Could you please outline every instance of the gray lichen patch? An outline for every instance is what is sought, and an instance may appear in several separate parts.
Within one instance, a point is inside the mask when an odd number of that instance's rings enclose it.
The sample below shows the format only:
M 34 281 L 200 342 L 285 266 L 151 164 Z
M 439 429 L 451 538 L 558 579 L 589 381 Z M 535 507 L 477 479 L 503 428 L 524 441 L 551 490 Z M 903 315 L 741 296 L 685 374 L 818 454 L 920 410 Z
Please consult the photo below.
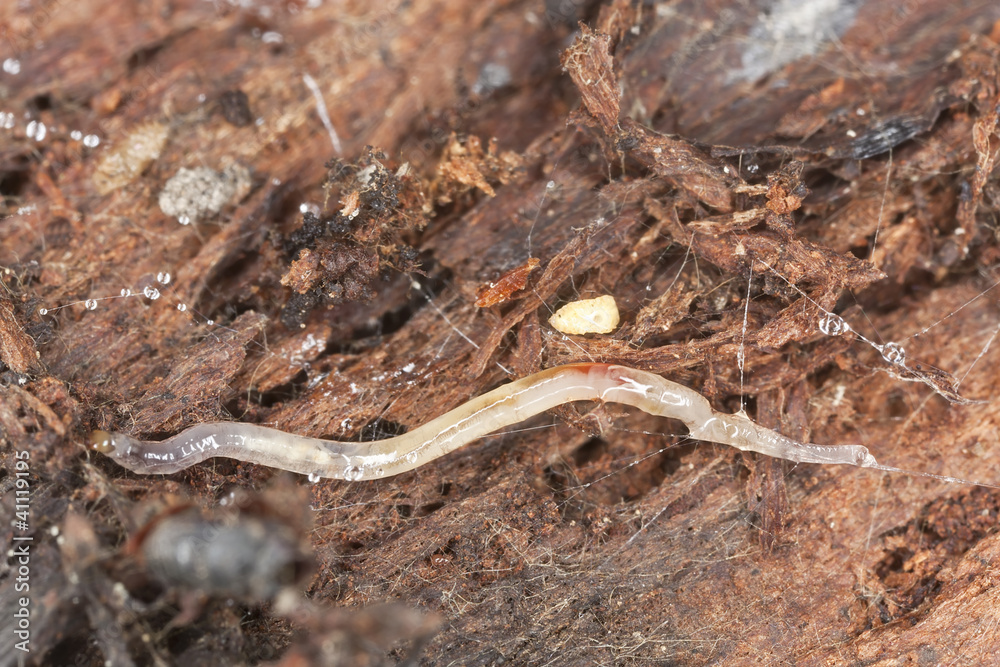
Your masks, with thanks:
M 176 174 L 168 180 L 159 196 L 159 206 L 164 213 L 177 219 L 184 224 L 213 216 L 219 213 L 224 206 L 237 203 L 247 195 L 251 186 L 251 178 L 249 170 L 243 165 L 233 164 L 218 172 L 207 167 L 180 168 Z

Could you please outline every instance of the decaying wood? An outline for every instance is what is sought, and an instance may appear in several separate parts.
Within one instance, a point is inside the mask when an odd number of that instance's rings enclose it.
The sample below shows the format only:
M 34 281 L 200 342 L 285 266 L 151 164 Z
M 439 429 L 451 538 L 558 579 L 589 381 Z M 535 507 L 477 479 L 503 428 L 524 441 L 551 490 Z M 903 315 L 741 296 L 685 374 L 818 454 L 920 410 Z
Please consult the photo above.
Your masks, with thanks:
M 400 477 L 364 484 L 309 481 L 223 459 L 162 479 L 133 477 L 83 447 L 97 426 L 157 438 L 200 420 L 241 419 L 314 435 L 369 438 L 414 426 L 509 378 L 561 363 L 595 359 L 651 369 L 795 437 L 823 443 L 863 443 L 889 465 L 1000 484 L 997 280 L 1000 10 L 992 1 L 946 2 L 737 3 L 417 2 L 401 3 L 171 3 L 138 17 L 124 2 L 8 3 L 0 10 L 4 69 L 0 83 L 0 428 L 5 546 L 30 533 L 31 664 L 151 663 L 392 664 L 411 657 L 426 664 L 988 664 L 998 652 L 998 492 L 870 471 L 787 465 L 685 440 L 674 425 L 600 406 L 568 408 Z M 237 599 L 147 573 L 134 547 L 156 522 L 192 505 L 228 516 L 281 517 L 316 560 L 307 599 Z M 253 181 L 215 216 L 182 224 L 159 207 L 159 193 L 180 168 L 249 168 Z M 557 306 L 612 293 L 624 317 L 613 335 L 565 337 L 544 324 Z M 9 558 L 0 576 L 0 664 L 15 664 L 16 567 Z M 824 336 L 816 325 L 824 310 L 838 313 L 872 342 L 902 341 L 909 366 L 893 366 L 855 336 Z M 19 453 L 29 453 L 30 520 L 25 531 L 14 522 Z M 325 126 L 306 74 L 317 81 L 336 139 Z

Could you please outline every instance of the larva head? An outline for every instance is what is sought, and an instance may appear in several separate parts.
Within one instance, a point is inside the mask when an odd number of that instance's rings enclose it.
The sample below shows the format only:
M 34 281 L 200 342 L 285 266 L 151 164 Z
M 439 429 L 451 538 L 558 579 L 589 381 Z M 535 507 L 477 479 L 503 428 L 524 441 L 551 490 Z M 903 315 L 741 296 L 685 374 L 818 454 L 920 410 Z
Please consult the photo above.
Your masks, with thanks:
M 89 441 L 91 448 L 105 455 L 113 455 L 115 451 L 114 438 L 112 434 L 106 431 L 100 430 L 94 430 L 90 435 Z
M 156 449 L 161 443 L 145 443 L 134 439 L 127 435 L 120 433 L 111 433 L 101 430 L 94 430 L 89 437 L 89 444 L 92 449 L 109 457 L 119 465 L 127 469 L 140 474 L 167 474 L 175 472 L 187 465 L 179 465 L 169 447 L 170 441 L 166 441 L 168 452 L 164 454 L 157 454 Z

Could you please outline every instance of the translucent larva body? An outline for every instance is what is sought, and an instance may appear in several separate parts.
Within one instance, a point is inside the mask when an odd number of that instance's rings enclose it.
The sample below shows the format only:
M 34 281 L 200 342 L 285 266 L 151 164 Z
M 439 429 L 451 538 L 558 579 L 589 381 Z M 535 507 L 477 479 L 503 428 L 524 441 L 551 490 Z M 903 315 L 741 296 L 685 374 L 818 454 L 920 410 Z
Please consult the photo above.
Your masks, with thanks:
M 375 442 L 341 442 L 301 436 L 253 424 L 222 422 L 200 424 L 161 442 L 140 441 L 123 434 L 95 431 L 90 438 L 92 446 L 131 471 L 142 474 L 170 474 L 212 457 L 227 457 L 308 475 L 312 478 L 333 478 L 354 481 L 377 479 L 406 472 L 449 453 L 482 436 L 517 423 L 559 405 L 575 401 L 600 401 L 631 405 L 650 414 L 677 419 L 688 427 L 691 437 L 800 463 L 840 464 L 904 472 L 878 463 L 865 447 L 858 445 L 828 446 L 799 442 L 759 425 L 743 414 L 727 414 L 714 410 L 706 399 L 694 390 L 648 372 L 619 365 L 584 363 L 555 367 L 496 388 L 403 435 Z M 957 482 L 964 480 L 922 473 L 912 473 Z

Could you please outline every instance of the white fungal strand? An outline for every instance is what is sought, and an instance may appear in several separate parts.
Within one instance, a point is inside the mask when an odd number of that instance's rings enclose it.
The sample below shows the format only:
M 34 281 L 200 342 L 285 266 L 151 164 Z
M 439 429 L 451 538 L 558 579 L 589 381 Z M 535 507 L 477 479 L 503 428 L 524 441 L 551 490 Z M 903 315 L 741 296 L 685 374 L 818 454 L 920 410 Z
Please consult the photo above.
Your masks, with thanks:
M 91 445 L 131 471 L 142 474 L 171 474 L 209 458 L 221 456 L 309 475 L 310 481 L 322 477 L 357 481 L 397 475 L 441 457 L 478 438 L 568 402 L 588 400 L 627 404 L 654 415 L 680 420 L 689 428 L 691 437 L 795 462 L 848 465 L 897 471 L 881 464 L 861 445 L 828 446 L 799 442 L 753 422 L 746 415 L 717 412 L 699 392 L 648 372 L 622 366 L 597 363 L 580 363 L 552 368 L 499 387 L 403 435 L 375 442 L 338 442 L 302 436 L 247 423 L 202 423 L 162 442 L 142 442 L 123 434 L 95 431 L 91 436 Z M 963 480 L 934 476 L 951 481 Z

